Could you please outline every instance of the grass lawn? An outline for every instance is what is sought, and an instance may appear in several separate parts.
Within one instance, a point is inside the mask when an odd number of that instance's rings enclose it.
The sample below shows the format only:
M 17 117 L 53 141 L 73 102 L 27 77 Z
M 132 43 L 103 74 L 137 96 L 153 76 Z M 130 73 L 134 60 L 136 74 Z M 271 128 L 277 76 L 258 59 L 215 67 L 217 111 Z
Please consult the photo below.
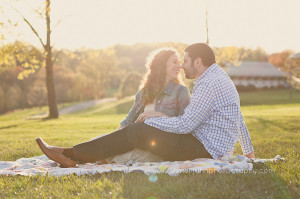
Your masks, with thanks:
M 242 112 L 249 130 L 257 157 L 262 158 L 272 158 L 278 154 L 286 158 L 286 162 L 262 164 L 255 164 L 253 172 L 245 174 L 184 174 L 174 177 L 163 174 L 158 174 L 158 181 L 154 183 L 149 181 L 147 175 L 136 173 L 123 174 L 119 172 L 115 172 L 90 176 L 89 175 L 81 176 L 72 175 L 61 177 L 39 176 L 32 177 L 16 176 L 0 176 L 0 198 L 14 197 L 29 198 L 71 198 L 75 197 L 83 198 L 208 198 L 300 198 L 300 183 L 299 179 L 300 169 L 300 93 L 294 93 L 293 100 L 288 100 L 288 91 L 255 92 L 241 93 Z M 0 161 L 8 160 L 12 161 L 22 157 L 29 157 L 42 155 L 35 141 L 35 137 L 43 137 L 48 144 L 70 147 L 75 144 L 85 141 L 100 134 L 112 132 L 124 117 L 132 104 L 132 98 L 127 98 L 120 101 L 113 102 L 68 115 L 61 116 L 58 120 L 40 120 L 26 119 L 31 115 L 37 114 L 46 111 L 46 106 L 41 109 L 36 108 L 16 111 L 0 116 Z M 241 150 L 238 145 L 235 152 L 241 154 Z

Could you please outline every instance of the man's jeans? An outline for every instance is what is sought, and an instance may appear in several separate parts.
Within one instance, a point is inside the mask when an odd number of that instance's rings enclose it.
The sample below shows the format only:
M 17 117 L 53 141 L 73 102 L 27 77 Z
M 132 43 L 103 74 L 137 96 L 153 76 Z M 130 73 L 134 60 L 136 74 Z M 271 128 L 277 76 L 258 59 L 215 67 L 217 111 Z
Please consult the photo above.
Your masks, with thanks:
M 169 133 L 150 126 L 143 123 L 135 123 L 122 129 L 93 140 L 76 145 L 73 148 L 76 160 L 80 163 L 93 162 L 130 151 L 136 148 L 148 151 L 163 158 L 165 161 L 175 161 L 190 160 L 198 158 L 212 158 L 210 154 L 205 149 L 201 142 L 191 134 L 179 134 Z

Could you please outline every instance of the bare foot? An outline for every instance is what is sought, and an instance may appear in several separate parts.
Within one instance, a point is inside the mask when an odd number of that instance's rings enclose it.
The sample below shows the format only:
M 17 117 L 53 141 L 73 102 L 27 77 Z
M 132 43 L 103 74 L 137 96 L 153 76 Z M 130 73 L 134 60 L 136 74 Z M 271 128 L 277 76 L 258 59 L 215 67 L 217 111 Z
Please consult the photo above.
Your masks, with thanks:
M 61 153 L 60 153 L 55 150 L 60 150 L 61 147 L 55 147 L 55 149 L 54 149 L 46 143 L 40 138 L 37 138 L 36 141 L 43 153 L 50 159 L 60 164 L 62 168 L 63 167 L 67 168 L 72 167 L 76 167 L 76 162 L 66 157 Z
M 43 144 L 43 146 L 44 144 L 46 148 L 47 146 L 47 148 L 52 150 L 58 153 L 61 153 L 62 154 L 65 148 L 64 147 L 60 147 L 52 146 L 48 145 L 45 141 L 44 142 L 42 138 L 37 138 L 39 139 L 40 139 L 40 140 Z

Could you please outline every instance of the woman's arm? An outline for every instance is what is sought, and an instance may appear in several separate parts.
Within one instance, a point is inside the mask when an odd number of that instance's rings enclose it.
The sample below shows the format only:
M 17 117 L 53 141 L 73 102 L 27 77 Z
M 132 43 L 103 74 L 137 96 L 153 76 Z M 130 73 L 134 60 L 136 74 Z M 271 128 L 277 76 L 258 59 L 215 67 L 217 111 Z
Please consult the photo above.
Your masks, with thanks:
M 177 110 L 178 116 L 183 115 L 184 113 L 185 108 L 190 104 L 190 98 L 191 98 L 189 89 L 188 88 L 184 86 L 180 91 L 178 97 L 177 106 Z
M 183 115 L 184 113 L 184 109 L 189 105 L 190 101 L 190 93 L 188 88 L 184 86 L 182 86 L 179 90 L 175 91 L 178 92 L 177 103 L 176 101 L 177 107 L 177 115 L 175 116 Z M 170 116 L 161 112 L 153 111 L 148 111 L 150 112 L 145 112 L 139 115 L 135 122 L 144 122 L 147 118 L 158 117 L 170 117 Z
M 134 104 L 128 113 L 128 114 L 124 120 L 120 122 L 120 125 L 118 129 L 118 131 L 120 127 L 125 127 L 134 122 L 134 118 L 138 110 L 137 111 L 138 107 L 138 106 L 140 102 L 141 94 L 140 89 L 136 94 Z

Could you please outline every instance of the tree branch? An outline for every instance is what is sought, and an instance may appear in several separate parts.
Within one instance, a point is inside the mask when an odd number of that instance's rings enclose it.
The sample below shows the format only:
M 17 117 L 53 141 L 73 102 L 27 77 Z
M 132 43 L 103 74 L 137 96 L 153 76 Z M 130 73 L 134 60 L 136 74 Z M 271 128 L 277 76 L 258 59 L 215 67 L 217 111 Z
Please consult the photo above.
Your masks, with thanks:
M 37 36 L 41 43 L 44 48 L 46 47 L 44 43 L 36 30 L 26 18 L 26 17 L 21 14 L 16 8 L 13 8 L 23 19 L 27 24 L 28 26 L 29 24 L 29 26 L 35 35 Z
M 71 14 L 70 14 L 68 15 L 67 15 L 63 17 L 59 20 L 57 22 L 54 26 L 54 27 L 51 32 L 53 32 L 56 28 L 61 22 L 62 20 L 69 16 L 71 16 Z M 55 42 L 51 47 L 52 49 L 55 45 Z
M 71 16 L 71 14 L 69 14 L 65 16 L 58 20 L 56 24 L 54 25 L 53 30 L 54 31 L 57 26 L 61 23 L 61 21 L 67 17 Z

